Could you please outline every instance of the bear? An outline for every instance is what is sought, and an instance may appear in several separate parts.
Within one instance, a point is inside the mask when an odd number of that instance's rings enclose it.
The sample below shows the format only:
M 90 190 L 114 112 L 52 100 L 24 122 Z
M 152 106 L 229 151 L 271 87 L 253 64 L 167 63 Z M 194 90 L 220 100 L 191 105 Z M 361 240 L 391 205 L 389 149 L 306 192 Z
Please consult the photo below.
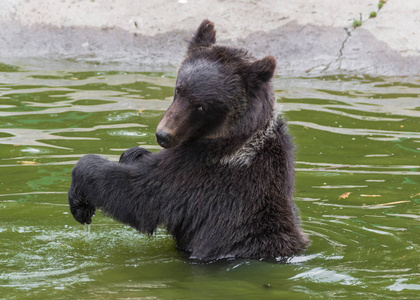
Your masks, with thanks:
M 271 55 L 257 60 L 245 49 L 216 44 L 216 32 L 212 21 L 204 20 L 188 43 L 186 54 L 178 69 L 173 101 L 162 117 L 156 131 L 157 142 L 163 149 L 155 154 L 140 147 L 130 148 L 122 154 L 118 163 L 110 161 L 97 155 L 84 155 L 74 167 L 68 197 L 71 213 L 78 222 L 90 224 L 96 209 L 101 209 L 105 214 L 146 234 L 152 235 L 158 226 L 163 226 L 175 239 L 177 248 L 186 252 L 189 258 L 204 261 L 239 258 L 256 259 L 285 258 L 297 254 L 307 247 L 309 239 L 301 230 L 298 210 L 293 202 L 294 184 L 294 145 L 284 120 L 274 107 L 275 101 L 272 79 L 275 73 L 276 61 Z

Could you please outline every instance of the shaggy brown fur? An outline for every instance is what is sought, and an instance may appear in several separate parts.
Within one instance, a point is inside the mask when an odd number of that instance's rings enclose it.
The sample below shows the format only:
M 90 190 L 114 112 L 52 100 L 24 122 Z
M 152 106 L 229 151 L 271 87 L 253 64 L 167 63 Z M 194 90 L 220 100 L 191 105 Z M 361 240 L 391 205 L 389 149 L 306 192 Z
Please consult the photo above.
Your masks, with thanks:
M 260 258 L 288 256 L 302 251 L 308 245 L 308 239 L 301 231 L 293 200 L 294 172 L 293 145 L 287 131 L 284 121 L 273 112 L 274 96 L 271 82 L 276 66 L 275 59 L 269 56 L 258 61 L 244 50 L 215 44 L 215 32 L 213 23 L 205 19 L 199 27 L 189 44 L 187 54 L 179 69 L 173 102 L 162 118 L 157 131 L 157 141 L 165 149 L 155 154 L 136 146 L 123 153 L 118 164 L 95 155 L 88 155 L 82 158 L 73 169 L 73 178 L 69 193 L 69 201 L 72 214 L 79 223 L 90 223 L 92 215 L 97 207 L 117 220 L 131 226 L 144 233 L 152 234 L 158 225 L 163 225 L 176 238 L 178 248 L 189 252 L 192 258 L 211 260 L 229 257 Z

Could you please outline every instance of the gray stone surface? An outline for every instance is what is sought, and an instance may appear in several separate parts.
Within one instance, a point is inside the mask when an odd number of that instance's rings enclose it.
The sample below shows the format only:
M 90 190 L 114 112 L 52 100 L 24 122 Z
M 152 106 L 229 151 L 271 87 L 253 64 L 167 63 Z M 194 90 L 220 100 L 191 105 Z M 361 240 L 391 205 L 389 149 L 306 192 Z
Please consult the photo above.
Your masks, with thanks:
M 185 43 L 202 19 L 207 18 L 215 22 L 219 41 L 248 48 L 258 57 L 273 55 L 278 61 L 277 73 L 295 76 L 327 74 L 348 72 L 375 75 L 420 75 L 420 0 L 389 0 L 378 10 L 379 0 L 259 0 L 250 1 L 238 0 L 173 0 L 137 1 L 113 0 L 0 0 L 0 62 L 18 63 L 25 60 L 64 60 L 97 64 L 107 64 L 116 63 L 135 69 L 175 69 L 182 58 L 185 48 Z M 362 20 L 361 27 L 353 28 L 353 19 Z M 372 10 L 377 12 L 376 18 L 368 18 Z

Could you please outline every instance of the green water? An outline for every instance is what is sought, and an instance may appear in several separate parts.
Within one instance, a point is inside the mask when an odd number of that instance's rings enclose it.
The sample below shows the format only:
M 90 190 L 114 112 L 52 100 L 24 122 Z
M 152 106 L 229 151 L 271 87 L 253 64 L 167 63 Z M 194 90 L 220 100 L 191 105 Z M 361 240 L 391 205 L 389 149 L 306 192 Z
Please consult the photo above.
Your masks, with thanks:
M 276 78 L 274 82 L 278 101 L 289 123 L 297 145 L 296 203 L 300 209 L 304 229 L 313 242 L 305 253 L 282 262 L 271 261 L 233 260 L 206 264 L 188 260 L 183 253 L 178 252 L 171 237 L 162 228 L 151 239 L 98 213 L 89 231 L 75 221 L 69 212 L 66 197 L 72 167 L 83 154 L 96 153 L 115 161 L 125 149 L 137 145 L 156 151 L 160 149 L 155 141 L 154 132 L 163 112 L 169 105 L 175 80 L 175 72 L 143 73 L 94 66 L 81 68 L 67 67 L 58 68 L 0 65 L 0 299 L 290 299 L 326 299 L 334 297 L 365 299 L 416 299 L 420 292 L 420 78 L 373 78 L 361 76 L 336 76 L 312 78 Z M 339 197 L 350 192 L 347 198 Z

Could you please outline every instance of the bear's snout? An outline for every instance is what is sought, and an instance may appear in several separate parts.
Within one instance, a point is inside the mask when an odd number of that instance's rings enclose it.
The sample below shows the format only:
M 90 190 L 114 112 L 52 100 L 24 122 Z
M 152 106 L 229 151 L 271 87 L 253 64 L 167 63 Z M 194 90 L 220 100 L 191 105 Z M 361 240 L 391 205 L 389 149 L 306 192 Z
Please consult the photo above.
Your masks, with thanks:
M 172 136 L 168 133 L 161 130 L 157 130 L 156 135 L 156 137 L 158 144 L 164 148 L 168 148 L 172 140 Z

